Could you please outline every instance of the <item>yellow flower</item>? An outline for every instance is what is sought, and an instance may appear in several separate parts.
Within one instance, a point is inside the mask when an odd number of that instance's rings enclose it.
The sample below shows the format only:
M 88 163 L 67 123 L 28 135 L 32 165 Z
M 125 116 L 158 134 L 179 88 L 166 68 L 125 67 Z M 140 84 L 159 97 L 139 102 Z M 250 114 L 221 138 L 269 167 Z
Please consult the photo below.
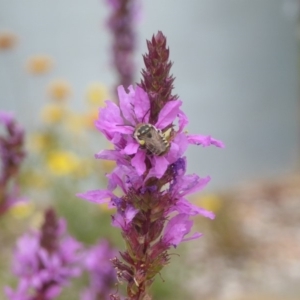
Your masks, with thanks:
M 50 97 L 54 100 L 63 101 L 61 100 L 66 100 L 71 94 L 71 85 L 65 80 L 61 79 L 57 79 L 53 81 L 48 85 L 48 93 Z
M 8 31 L 2 32 L 0 32 L 0 50 L 7 50 L 11 49 L 16 45 L 17 39 L 16 35 L 13 33 Z
M 53 104 L 49 104 L 51 105 L 46 105 L 43 109 L 41 114 L 42 116 L 43 121 L 46 123 L 52 124 L 60 122 L 64 119 L 65 115 L 65 111 L 63 107 L 59 105 Z
M 210 211 L 216 212 L 220 210 L 222 206 L 222 198 L 216 194 L 205 194 L 207 195 L 196 196 L 196 198 L 194 198 L 195 204 L 200 206 Z
M 46 55 L 34 55 L 27 60 L 26 67 L 29 72 L 33 74 L 43 74 L 48 72 L 53 66 L 53 60 L 50 56 Z
M 108 99 L 108 92 L 106 88 L 103 84 L 95 82 L 96 83 L 92 83 L 87 87 L 86 96 L 89 104 L 97 106 L 102 106 L 104 105 L 104 101 Z
M 32 203 L 24 202 L 23 202 L 16 203 L 16 204 L 10 208 L 9 212 L 12 216 L 13 217 L 17 219 L 23 219 L 27 217 L 32 213 L 34 209 L 34 205 Z
M 73 173 L 78 170 L 78 169 L 80 165 L 80 161 L 77 155 L 71 152 L 65 151 L 53 151 L 48 155 L 47 160 L 47 165 L 49 169 L 54 175 L 59 176 L 68 175 Z

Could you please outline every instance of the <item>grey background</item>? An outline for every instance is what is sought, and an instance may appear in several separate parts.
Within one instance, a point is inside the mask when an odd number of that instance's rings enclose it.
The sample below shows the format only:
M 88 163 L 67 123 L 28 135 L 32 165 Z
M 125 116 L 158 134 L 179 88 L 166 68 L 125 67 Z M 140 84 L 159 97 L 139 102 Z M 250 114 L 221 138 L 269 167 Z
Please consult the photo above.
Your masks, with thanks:
M 137 28 L 139 43 L 136 59 L 139 71 L 142 65 L 141 54 L 146 51 L 145 39 L 149 39 L 158 30 L 162 30 L 167 37 L 171 52 L 171 58 L 174 62 L 173 73 L 176 77 L 175 91 L 184 102 L 184 109 L 190 118 L 189 133 L 209 134 L 225 142 L 226 150 L 192 147 L 188 150 L 189 164 L 189 171 L 212 176 L 211 188 L 223 188 L 235 185 L 250 179 L 276 177 L 295 169 L 298 164 L 299 143 L 296 21 L 284 12 L 284 0 L 152 0 L 142 2 L 141 20 Z M 0 30 L 7 29 L 14 31 L 20 38 L 19 45 L 12 52 L 0 52 L 0 109 L 14 110 L 20 120 L 29 128 L 34 125 L 39 110 L 45 102 L 45 86 L 52 78 L 66 78 L 73 86 L 73 105 L 79 110 L 83 108 L 84 90 L 91 81 L 100 81 L 109 86 L 114 86 L 114 74 L 111 68 L 109 54 L 109 34 L 105 29 L 105 20 L 109 11 L 103 0 L 62 0 L 58 1 L 48 0 L 0 0 Z M 24 68 L 24 63 L 29 56 L 42 53 L 51 55 L 55 60 L 55 68 L 50 74 L 40 77 L 28 75 Z M 100 141 L 95 153 L 101 148 Z

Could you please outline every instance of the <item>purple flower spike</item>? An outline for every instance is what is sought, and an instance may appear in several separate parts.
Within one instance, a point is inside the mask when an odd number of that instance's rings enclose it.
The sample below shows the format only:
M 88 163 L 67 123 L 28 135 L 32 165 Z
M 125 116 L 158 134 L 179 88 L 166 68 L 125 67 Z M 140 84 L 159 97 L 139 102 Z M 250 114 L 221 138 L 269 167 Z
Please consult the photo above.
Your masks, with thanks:
M 111 247 L 107 241 L 103 240 L 85 252 L 84 259 L 84 269 L 88 272 L 90 281 L 90 285 L 83 293 L 80 300 L 98 300 L 96 299 L 110 300 L 110 297 L 114 292 L 116 277 L 116 272 L 111 263 L 110 260 L 117 255 L 117 251 Z
M 108 5 L 111 7 L 111 14 L 108 21 L 108 27 L 112 34 L 112 43 L 113 65 L 118 75 L 118 82 L 127 88 L 133 81 L 135 71 L 135 67 L 133 54 L 136 47 L 136 38 L 135 25 L 139 11 L 139 0 L 107 0 Z
M 8 112 L 0 111 L 0 124 L 4 125 L 5 134 L 0 137 L 0 158 L 1 162 L 0 183 L 0 216 L 6 212 L 13 205 L 18 202 L 25 201 L 25 198 L 21 197 L 20 195 L 18 186 L 16 182 L 17 176 L 24 158 L 25 158 L 24 143 L 24 131 L 15 120 L 13 114 Z
M 71 237 L 65 234 L 66 227 L 64 220 L 57 220 L 54 210 L 50 210 L 46 211 L 44 224 L 39 232 L 31 232 L 21 237 L 17 242 L 13 266 L 13 272 L 19 280 L 19 283 L 16 290 L 7 287 L 5 291 L 7 296 L 10 300 L 37 300 L 41 299 L 48 300 L 55 299 L 60 293 L 63 287 L 68 284 L 69 280 L 73 277 L 79 276 L 81 272 L 78 263 L 80 257 L 78 252 L 81 247 L 79 243 Z
M 166 45 L 166 39 L 160 31 L 152 40 L 147 42 L 149 53 L 144 56 L 145 68 L 142 72 L 143 78 L 140 85 L 135 88 L 129 85 L 128 91 L 122 86 L 118 87 L 119 106 L 108 100 L 106 107 L 100 110 L 96 126 L 113 145 L 114 150 L 104 150 L 96 154 L 96 158 L 116 161 L 116 166 L 112 173 L 107 174 L 108 185 L 106 190 L 97 190 L 77 195 L 87 200 L 99 203 L 110 201 L 110 207 L 116 207 L 116 212 L 112 217 L 112 225 L 120 229 L 126 245 L 126 251 L 120 252 L 121 258 L 114 257 L 112 263 L 117 272 L 118 282 L 127 282 L 127 300 L 151 299 L 148 293 L 149 287 L 160 270 L 169 263 L 170 258 L 168 250 L 172 247 L 176 247 L 182 242 L 191 240 L 201 237 L 201 233 L 190 234 L 193 224 L 192 218 L 199 215 L 214 220 L 214 213 L 197 206 L 189 202 L 186 197 L 191 194 L 202 190 L 211 181 L 209 176 L 202 178 L 195 174 L 186 175 L 187 160 L 184 154 L 190 144 L 206 146 L 214 145 L 220 148 L 224 147 L 223 143 L 209 136 L 186 134 L 185 129 L 188 123 L 188 119 L 181 109 L 182 101 L 178 100 L 172 93 L 174 79 L 170 73 L 171 64 L 169 60 L 169 50 Z M 111 300 L 121 300 L 119 296 L 111 294 Z

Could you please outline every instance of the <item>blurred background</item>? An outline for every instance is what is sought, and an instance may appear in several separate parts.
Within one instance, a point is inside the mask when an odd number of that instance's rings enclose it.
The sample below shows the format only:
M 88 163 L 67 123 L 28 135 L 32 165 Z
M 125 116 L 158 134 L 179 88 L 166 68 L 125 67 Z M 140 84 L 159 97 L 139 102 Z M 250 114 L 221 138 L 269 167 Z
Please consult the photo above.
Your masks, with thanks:
M 183 102 L 183 108 L 190 120 L 189 132 L 210 135 L 225 142 L 226 149 L 190 147 L 187 153 L 189 160 L 189 172 L 212 177 L 212 181 L 204 193 L 194 197 L 195 202 L 216 212 L 216 221 L 199 220 L 197 224 L 205 236 L 200 240 L 183 247 L 180 259 L 173 258 L 174 263 L 166 273 L 166 282 L 156 286 L 157 299 L 175 299 L 170 282 L 180 284 L 189 299 L 240 299 L 299 299 L 300 261 L 300 226 L 299 129 L 299 27 L 299 4 L 297 0 L 193 0 L 187 1 L 141 1 L 136 22 L 137 46 L 134 59 L 136 63 L 136 82 L 140 82 L 140 71 L 143 66 L 142 54 L 146 52 L 146 41 L 160 29 L 167 37 L 173 68 L 175 91 Z M 71 1 L 29 0 L 25 3 L 15 0 L 0 0 L 0 109 L 14 111 L 18 122 L 26 129 L 27 155 L 20 178 L 23 194 L 31 199 L 34 207 L 12 211 L 2 225 L 2 241 L 8 241 L 8 246 L 3 255 L 9 258 L 13 239 L 7 237 L 7 230 L 14 238 L 21 234 L 23 225 L 32 226 L 39 223 L 39 209 L 53 203 L 68 221 L 70 232 L 87 244 L 92 243 L 98 238 L 112 236 L 112 243 L 120 245 L 118 233 L 108 229 L 110 214 L 103 207 L 96 211 L 93 206 L 75 198 L 74 193 L 106 185 L 104 173 L 109 171 L 114 165 L 93 160 L 93 154 L 108 146 L 102 136 L 93 129 L 93 120 L 104 100 L 113 98 L 116 75 L 111 63 L 110 50 L 111 36 L 106 24 L 110 11 L 104 0 Z M 1 276 L 3 282 L 10 280 L 7 274 Z M 3 271 L 10 264 L 4 262 Z

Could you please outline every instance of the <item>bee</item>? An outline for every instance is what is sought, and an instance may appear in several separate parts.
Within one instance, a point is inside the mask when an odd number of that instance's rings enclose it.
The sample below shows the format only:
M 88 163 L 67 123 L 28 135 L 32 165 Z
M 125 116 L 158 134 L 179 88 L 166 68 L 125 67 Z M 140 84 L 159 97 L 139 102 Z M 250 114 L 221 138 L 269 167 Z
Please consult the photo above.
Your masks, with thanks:
M 148 151 L 155 155 L 160 156 L 164 155 L 169 149 L 170 148 L 170 144 L 167 138 L 169 134 L 172 129 L 169 130 L 165 133 L 155 127 L 154 125 L 146 123 L 139 123 L 135 128 L 133 136 L 141 146 L 145 147 Z

